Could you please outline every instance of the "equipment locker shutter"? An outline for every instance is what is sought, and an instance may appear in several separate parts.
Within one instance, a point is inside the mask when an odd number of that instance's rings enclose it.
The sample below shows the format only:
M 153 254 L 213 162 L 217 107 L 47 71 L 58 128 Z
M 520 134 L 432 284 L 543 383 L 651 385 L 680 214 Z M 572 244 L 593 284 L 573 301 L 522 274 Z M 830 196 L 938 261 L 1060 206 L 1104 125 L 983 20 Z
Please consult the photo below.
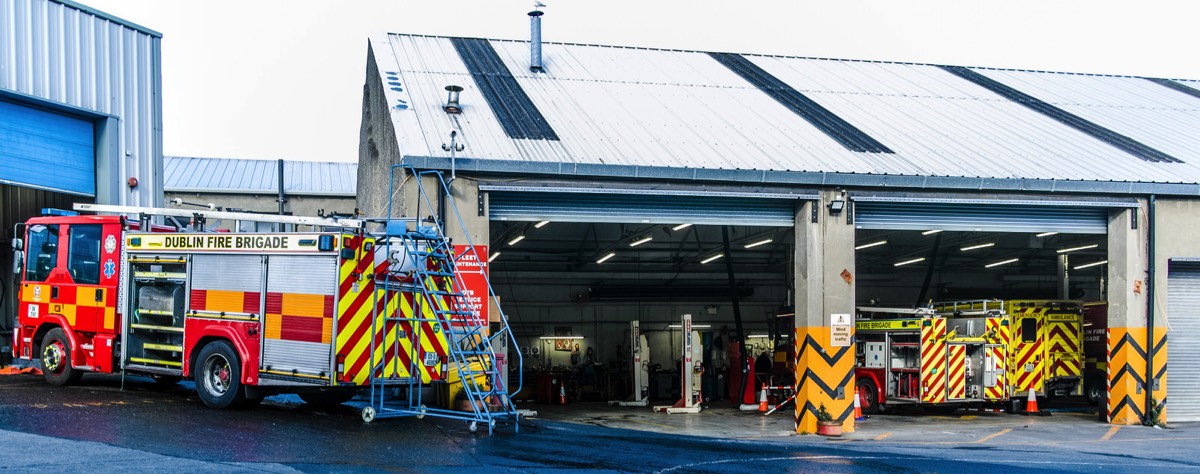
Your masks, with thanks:
M 268 257 L 266 307 L 264 317 L 264 338 L 262 368 L 274 372 L 293 372 L 310 375 L 325 376 L 331 373 L 335 306 L 334 295 L 338 286 L 337 256 L 319 255 L 294 256 L 274 255 Z
M 1167 350 L 1168 354 L 1167 389 L 1167 417 L 1172 422 L 1200 421 L 1200 262 L 1186 261 L 1171 261 L 1169 266 L 1167 296 L 1167 324 L 1157 324 L 1169 327 Z
M 95 139 L 92 122 L 0 100 L 0 164 L 0 183 L 50 190 L 79 195 L 94 196 L 96 192 L 96 182 L 94 143 Z
M 795 208 L 797 200 L 805 196 L 758 197 L 715 195 L 681 195 L 637 193 L 569 192 L 489 191 L 490 220 L 515 221 L 539 221 L 546 220 L 557 222 L 678 224 L 685 223 L 716 225 L 730 224 L 775 227 L 792 227 L 795 222 Z
M 975 231 L 996 232 L 1054 232 L 1078 234 L 1107 234 L 1109 207 L 1045 205 L 1031 205 L 973 202 L 889 202 L 855 198 L 854 217 L 856 228 L 863 229 Z

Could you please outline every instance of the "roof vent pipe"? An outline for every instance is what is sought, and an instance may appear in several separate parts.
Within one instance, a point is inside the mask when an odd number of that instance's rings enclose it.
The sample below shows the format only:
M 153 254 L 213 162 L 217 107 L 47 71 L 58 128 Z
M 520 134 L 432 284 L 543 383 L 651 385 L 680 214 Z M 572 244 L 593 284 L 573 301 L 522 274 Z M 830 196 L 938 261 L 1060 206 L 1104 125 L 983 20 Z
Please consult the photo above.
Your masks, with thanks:
M 533 72 L 543 72 L 541 33 L 541 16 L 545 13 L 539 10 L 535 10 L 528 13 L 531 21 L 531 43 L 530 41 L 531 57 L 530 70 Z
M 464 90 L 463 87 L 455 85 L 449 85 L 444 88 L 448 93 L 447 101 L 443 108 L 446 113 L 453 114 L 457 114 L 461 113 L 460 98 L 460 93 Z

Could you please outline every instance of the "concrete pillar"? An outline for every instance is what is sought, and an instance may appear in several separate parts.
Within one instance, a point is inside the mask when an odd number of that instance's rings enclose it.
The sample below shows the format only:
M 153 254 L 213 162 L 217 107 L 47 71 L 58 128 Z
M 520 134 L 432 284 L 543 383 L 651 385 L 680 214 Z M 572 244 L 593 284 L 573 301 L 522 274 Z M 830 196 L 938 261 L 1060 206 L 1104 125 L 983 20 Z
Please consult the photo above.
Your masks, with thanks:
M 846 346 L 832 346 L 831 321 L 833 313 L 855 315 L 855 299 L 853 277 L 855 272 L 854 227 L 848 223 L 850 212 L 849 206 L 837 215 L 830 215 L 829 203 L 837 198 L 846 202 L 847 198 L 841 191 L 823 191 L 820 201 L 811 201 L 801 206 L 796 217 L 795 285 L 796 289 L 795 339 L 797 347 L 795 366 L 797 385 L 795 420 L 797 433 L 812 433 L 816 432 L 816 413 L 821 405 L 837 420 L 842 421 L 844 430 L 851 433 L 854 429 L 853 409 L 855 349 L 852 342 Z M 811 222 L 815 205 L 817 222 Z
M 1142 207 L 1112 211 L 1110 216 L 1108 238 L 1108 332 L 1107 336 L 1108 360 L 1108 396 L 1107 411 L 1109 421 L 1114 424 L 1140 424 L 1146 411 L 1146 391 L 1154 381 L 1147 378 L 1146 354 L 1151 345 L 1147 338 L 1148 293 L 1149 289 L 1148 232 L 1147 203 L 1142 201 Z M 1162 346 L 1155 358 L 1158 383 L 1153 385 L 1154 397 L 1161 401 L 1165 398 L 1166 327 L 1155 327 L 1154 346 Z M 1165 297 L 1165 286 L 1157 288 L 1159 298 Z M 1138 229 L 1132 229 L 1135 215 Z

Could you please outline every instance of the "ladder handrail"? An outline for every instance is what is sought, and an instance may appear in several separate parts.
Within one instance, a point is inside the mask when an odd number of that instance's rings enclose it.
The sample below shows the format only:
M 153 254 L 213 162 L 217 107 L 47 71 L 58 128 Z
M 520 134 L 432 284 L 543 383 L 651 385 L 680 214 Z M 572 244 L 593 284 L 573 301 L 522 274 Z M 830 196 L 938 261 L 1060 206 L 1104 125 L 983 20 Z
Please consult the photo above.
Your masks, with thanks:
M 398 164 L 392 166 L 393 177 L 396 168 L 401 168 L 416 178 L 420 198 L 430 209 L 434 208 L 433 203 L 429 201 L 429 196 L 424 190 L 424 186 L 420 178 L 424 176 L 434 176 L 439 186 L 439 191 L 448 196 L 452 195 L 442 173 L 435 170 L 419 171 L 410 164 Z M 523 357 L 520 353 L 517 341 L 506 316 L 501 308 L 497 306 L 501 327 L 498 333 L 508 332 L 509 340 L 515 350 L 510 349 L 510 353 L 515 353 L 518 371 L 518 385 L 515 391 L 510 389 L 506 380 L 504 385 L 509 394 L 520 392 L 523 388 Z M 465 229 L 465 223 L 456 206 L 448 200 L 448 208 L 453 211 L 454 217 L 460 229 Z M 474 255 L 477 261 L 484 262 L 475 250 L 475 246 L 468 233 L 464 232 L 464 236 L 467 241 L 468 252 Z M 496 297 L 496 293 L 487 274 L 483 274 L 484 280 L 488 288 L 489 296 Z M 389 208 L 389 218 L 392 213 Z

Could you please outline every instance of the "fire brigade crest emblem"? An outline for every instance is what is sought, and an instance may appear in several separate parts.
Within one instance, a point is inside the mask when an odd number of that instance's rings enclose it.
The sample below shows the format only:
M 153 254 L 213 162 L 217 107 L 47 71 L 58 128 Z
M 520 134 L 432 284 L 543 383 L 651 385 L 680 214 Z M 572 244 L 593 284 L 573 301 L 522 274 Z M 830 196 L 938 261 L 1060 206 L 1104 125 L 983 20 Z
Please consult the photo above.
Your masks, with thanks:
M 104 248 L 107 253 L 113 253 L 116 248 L 116 240 L 114 235 L 111 234 L 107 236 L 104 242 Z

